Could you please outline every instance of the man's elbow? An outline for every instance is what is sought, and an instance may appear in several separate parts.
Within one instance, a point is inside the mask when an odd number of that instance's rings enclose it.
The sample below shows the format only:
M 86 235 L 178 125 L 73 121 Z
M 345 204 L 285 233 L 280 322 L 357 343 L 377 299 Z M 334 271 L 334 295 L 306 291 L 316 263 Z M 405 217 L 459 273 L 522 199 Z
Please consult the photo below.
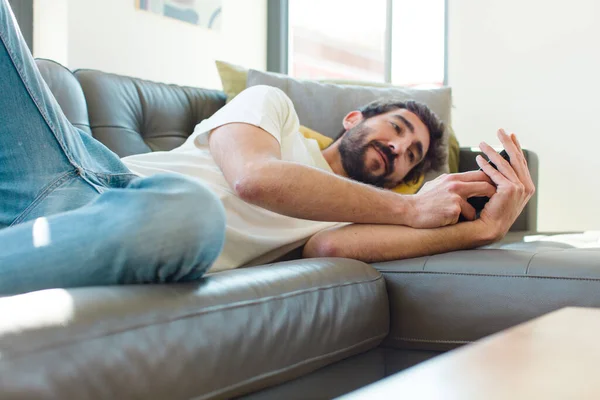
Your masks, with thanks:
M 346 257 L 343 253 L 342 249 L 331 235 L 321 233 L 313 236 L 306 244 L 303 251 L 303 258 L 318 258 L 341 257 Z
M 237 196 L 241 199 L 249 203 L 254 204 L 259 204 L 266 191 L 263 182 L 257 178 L 257 174 L 253 173 L 247 173 L 242 177 L 235 182 L 233 186 L 234 191 Z

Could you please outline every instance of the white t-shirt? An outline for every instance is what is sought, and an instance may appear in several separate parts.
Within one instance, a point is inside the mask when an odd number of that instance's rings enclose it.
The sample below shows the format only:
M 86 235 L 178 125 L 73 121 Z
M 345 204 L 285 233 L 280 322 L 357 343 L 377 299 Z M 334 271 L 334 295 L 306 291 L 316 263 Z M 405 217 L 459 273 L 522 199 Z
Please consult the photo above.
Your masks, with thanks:
M 182 146 L 167 152 L 154 152 L 126 157 L 121 160 L 134 173 L 143 177 L 161 173 L 175 173 L 198 179 L 220 198 L 226 212 L 226 232 L 224 250 L 211 268 L 211 272 L 270 262 L 305 243 L 311 236 L 322 230 L 336 225 L 336 223 L 304 220 L 278 214 L 248 203 L 237 197 L 210 153 L 208 145 L 208 137 L 211 131 L 220 126 L 231 123 L 247 123 L 261 128 L 277 139 L 281 146 L 281 154 L 282 160 L 295 162 L 333 172 L 322 155 L 317 142 L 312 139 L 306 139 L 299 131 L 299 121 L 291 101 L 283 91 L 269 86 L 255 86 L 245 90 L 212 116 L 197 125 L 193 133 Z M 202 212 L 200 204 L 197 212 Z

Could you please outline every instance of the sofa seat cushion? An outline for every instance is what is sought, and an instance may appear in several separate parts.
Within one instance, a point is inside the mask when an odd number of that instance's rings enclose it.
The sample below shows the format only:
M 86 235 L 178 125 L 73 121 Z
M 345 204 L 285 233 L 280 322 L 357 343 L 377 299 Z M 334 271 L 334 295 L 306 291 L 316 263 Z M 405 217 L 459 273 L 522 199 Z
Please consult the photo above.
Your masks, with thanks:
M 377 346 L 388 333 L 389 313 L 385 283 L 380 273 L 371 267 L 358 261 L 337 259 L 316 259 L 289 262 L 212 274 L 194 284 L 168 285 L 150 285 L 46 290 L 0 299 L 0 399 L 21 398 L 230 398 L 292 379 L 342 359 Z
M 400 261 L 381 263 L 374 266 L 385 275 L 390 301 L 390 335 L 384 343 L 391 347 L 425 350 L 447 350 L 476 340 L 554 310 L 567 306 L 600 307 L 600 232 L 554 236 L 540 235 L 526 237 L 520 242 L 498 244 L 487 248 L 449 253 Z

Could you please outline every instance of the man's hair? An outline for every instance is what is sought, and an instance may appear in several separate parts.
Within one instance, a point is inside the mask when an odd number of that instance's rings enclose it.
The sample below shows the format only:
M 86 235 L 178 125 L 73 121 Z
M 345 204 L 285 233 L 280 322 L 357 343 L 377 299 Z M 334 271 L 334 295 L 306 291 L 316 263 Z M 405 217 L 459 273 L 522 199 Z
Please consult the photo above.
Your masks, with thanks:
M 405 109 L 415 114 L 424 124 L 428 129 L 430 137 L 430 143 L 429 148 L 423 160 L 412 169 L 405 177 L 403 181 L 407 183 L 416 183 L 424 172 L 431 170 L 438 170 L 446 163 L 447 145 L 443 139 L 445 127 L 437 115 L 424 104 L 411 100 L 403 101 L 392 99 L 380 99 L 367 104 L 359 109 L 363 117 L 363 121 L 381 114 L 387 113 L 396 109 Z M 337 141 L 347 132 L 344 128 L 335 140 Z

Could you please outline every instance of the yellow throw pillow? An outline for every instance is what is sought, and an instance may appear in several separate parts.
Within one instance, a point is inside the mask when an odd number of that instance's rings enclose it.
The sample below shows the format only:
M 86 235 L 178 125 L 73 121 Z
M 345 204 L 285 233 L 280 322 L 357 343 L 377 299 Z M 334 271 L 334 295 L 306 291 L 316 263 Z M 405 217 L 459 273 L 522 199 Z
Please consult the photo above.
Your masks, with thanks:
M 333 139 L 313 130 L 309 128 L 304 126 L 300 126 L 299 131 L 304 137 L 308 139 L 312 139 L 316 140 L 318 144 L 320 149 L 323 150 L 333 143 Z
M 316 140 L 318 144 L 320 149 L 323 150 L 333 143 L 333 139 L 311 129 L 304 126 L 300 126 L 300 132 L 304 137 L 308 139 L 312 139 Z M 403 194 L 413 194 L 417 192 L 420 188 L 423 183 L 424 175 L 421 175 L 416 183 L 410 184 L 401 184 L 391 190 L 398 193 Z
M 449 173 L 458 173 L 459 171 L 460 146 L 455 134 L 451 125 L 446 128 L 449 129 L 448 148 L 448 157 Z
M 216 64 L 223 88 L 224 93 L 227 95 L 227 103 L 233 99 L 238 94 L 246 88 L 246 84 L 248 72 L 248 69 L 242 67 L 237 65 L 217 60 Z

